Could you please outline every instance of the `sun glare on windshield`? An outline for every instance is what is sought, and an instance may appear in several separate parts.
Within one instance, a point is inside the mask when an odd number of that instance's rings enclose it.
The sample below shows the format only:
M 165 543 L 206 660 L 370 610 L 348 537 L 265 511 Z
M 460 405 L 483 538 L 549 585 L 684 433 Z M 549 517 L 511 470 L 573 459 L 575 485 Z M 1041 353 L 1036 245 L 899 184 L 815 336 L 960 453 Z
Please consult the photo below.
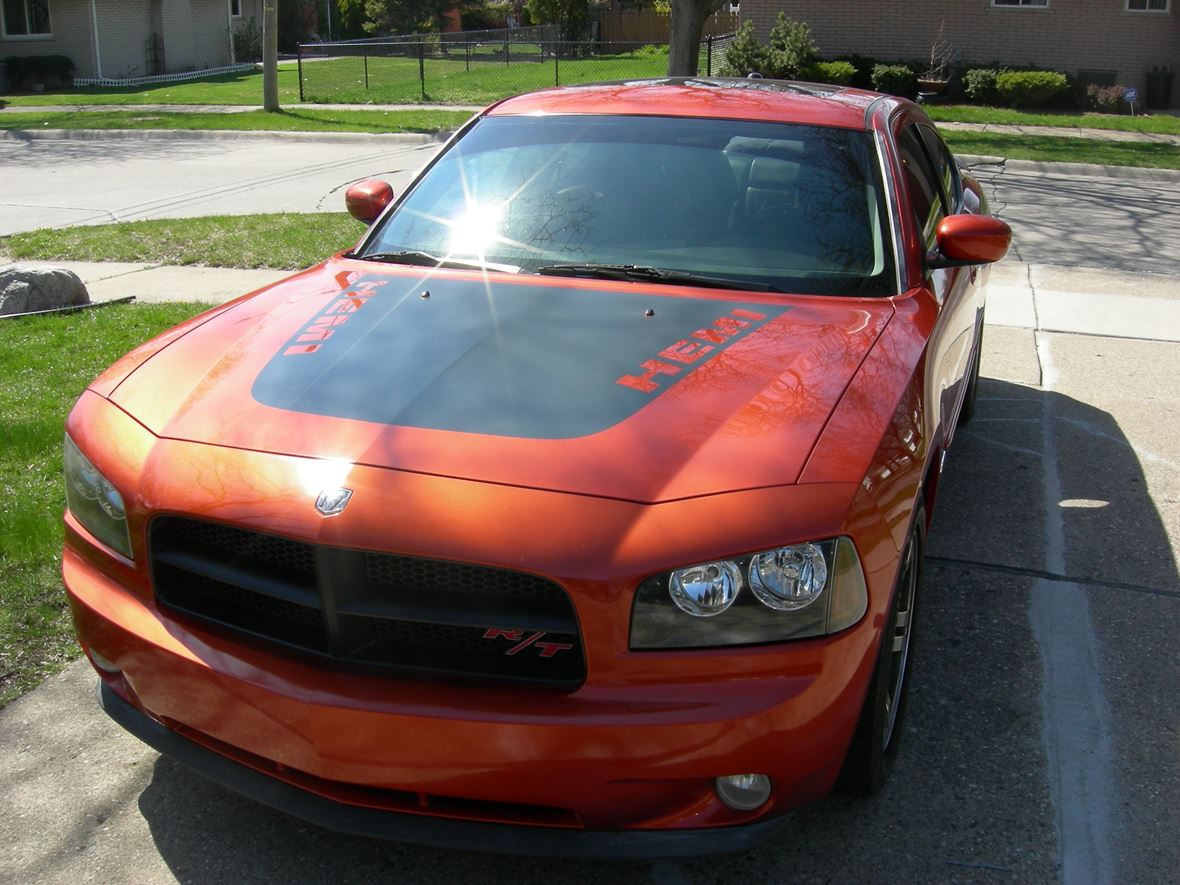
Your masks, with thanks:
M 502 211 L 502 207 L 474 204 L 470 204 L 462 215 L 448 222 L 450 228 L 449 251 L 452 255 L 463 256 L 474 256 L 484 259 L 489 247 L 499 241 L 499 228 Z

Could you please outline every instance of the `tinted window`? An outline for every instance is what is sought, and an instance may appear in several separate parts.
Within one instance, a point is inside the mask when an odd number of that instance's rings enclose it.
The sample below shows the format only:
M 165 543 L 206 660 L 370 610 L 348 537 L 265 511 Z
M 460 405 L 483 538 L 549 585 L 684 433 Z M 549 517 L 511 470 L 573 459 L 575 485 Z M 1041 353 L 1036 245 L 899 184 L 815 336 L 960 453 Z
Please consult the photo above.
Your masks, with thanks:
M 486 117 L 442 157 L 385 223 L 368 251 L 415 250 L 517 266 L 527 273 L 557 263 L 631 264 L 766 283 L 784 291 L 819 294 L 888 295 L 896 289 L 875 141 L 869 133 L 831 128 L 724 120 L 632 117 Z
M 906 184 L 917 228 L 927 237 L 931 236 L 939 220 L 946 214 L 943 204 L 937 177 L 930 165 L 916 132 L 916 127 L 909 126 L 902 131 L 898 139 L 898 148 L 905 172 Z
M 929 157 L 933 161 L 936 174 L 942 185 L 944 194 L 947 198 L 947 212 L 957 211 L 960 194 L 960 180 L 957 166 L 952 156 L 940 137 L 932 128 L 925 126 L 918 126 Z

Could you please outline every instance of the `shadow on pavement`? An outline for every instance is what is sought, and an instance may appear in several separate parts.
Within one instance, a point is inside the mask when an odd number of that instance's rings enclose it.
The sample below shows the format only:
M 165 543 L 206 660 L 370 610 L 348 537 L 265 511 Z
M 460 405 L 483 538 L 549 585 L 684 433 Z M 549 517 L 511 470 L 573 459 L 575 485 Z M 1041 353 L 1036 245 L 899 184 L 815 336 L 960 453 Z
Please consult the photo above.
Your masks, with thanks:
M 1044 576 L 1047 528 L 1058 519 L 1079 593 L 1088 593 L 1100 642 L 1129 642 L 1126 623 L 1107 623 L 1101 612 L 1154 605 L 1153 628 L 1160 632 L 1142 654 L 1169 647 L 1166 632 L 1180 628 L 1180 597 L 1175 562 L 1135 452 L 1110 415 L 1066 396 L 983 378 L 976 420 L 960 432 L 944 478 L 929 544 L 905 737 L 893 777 L 882 795 L 864 800 L 838 796 L 799 812 L 778 841 L 739 856 L 660 862 L 540 860 L 437 850 L 335 835 L 228 793 L 165 758 L 157 760 L 151 782 L 138 801 L 161 856 L 181 883 L 211 883 L 264 879 L 291 882 L 374 879 L 434 882 L 476 881 L 679 882 L 732 881 L 739 873 L 753 881 L 1055 881 L 1060 875 L 1056 814 L 1051 801 L 1042 728 L 1042 665 L 1029 614 L 1030 596 Z M 1180 795 L 1168 740 L 1137 750 L 1137 766 L 1119 774 L 1121 795 L 1134 795 L 1138 778 L 1154 778 L 1160 789 L 1112 833 L 1117 843 L 1151 839 L 1151 815 L 1166 819 Z M 1135 704 L 1136 728 L 1165 734 L 1176 725 L 1171 705 Z M 1047 513 L 1045 470 L 1056 464 L 1065 505 Z M 1162 663 L 1161 685 L 1180 685 L 1176 663 Z M 1115 565 L 1126 588 L 1097 585 Z M 1156 553 L 1151 562 L 1124 560 L 1119 551 Z M 1111 745 L 1119 750 L 1132 737 L 1117 729 Z M 1152 877 L 1128 866 L 1129 879 Z

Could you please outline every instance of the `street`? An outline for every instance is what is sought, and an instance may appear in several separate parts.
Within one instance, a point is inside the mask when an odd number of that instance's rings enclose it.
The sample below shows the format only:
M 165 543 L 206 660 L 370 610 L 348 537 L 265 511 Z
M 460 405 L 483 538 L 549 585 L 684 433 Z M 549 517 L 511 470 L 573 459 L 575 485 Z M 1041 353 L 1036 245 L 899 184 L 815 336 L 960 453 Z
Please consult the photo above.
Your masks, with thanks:
M 378 177 L 401 189 L 438 148 L 437 142 L 419 136 L 357 137 L 328 142 L 303 138 L 184 138 L 171 133 L 169 138 L 134 136 L 93 140 L 0 138 L 0 235 L 46 227 L 225 213 L 343 211 L 343 189 L 359 178 Z M 1045 174 L 981 164 L 969 169 L 984 184 L 994 209 L 1014 227 L 1013 258 L 1029 263 L 1109 268 L 1135 273 L 1176 273 L 1180 242 L 1180 174 L 1162 172 L 1153 180 Z
M 438 144 L 427 136 L 370 137 L 364 140 L 328 141 L 283 138 L 165 139 L 138 137 L 94 140 L 50 139 L 25 140 L 12 136 L 0 139 L 0 236 L 40 228 L 157 218 L 221 214 L 344 211 L 343 190 L 350 182 L 367 177 L 381 177 L 396 187 L 404 187 L 416 170 L 433 156 Z
M 1180 324 L 1172 321 L 1180 299 L 1180 181 L 1070 176 L 981 167 L 974 170 L 1017 235 L 1011 258 L 994 269 L 976 417 L 959 431 L 940 485 L 917 616 L 915 656 L 904 741 L 887 789 L 871 800 L 836 796 L 797 813 L 777 841 L 742 855 L 682 861 L 633 862 L 540 860 L 436 850 L 336 835 L 239 798 L 146 748 L 107 719 L 93 700 L 94 676 L 82 661 L 0 712 L 0 795 L 10 812 L 0 818 L 0 881 L 49 882 L 405 881 L 670 883 L 703 882 L 1180 882 L 1180 657 L 1180 583 L 1175 552 L 1180 542 Z M 346 183 L 373 173 L 400 186 L 435 147 L 129 140 L 0 142 L 0 232 L 99 219 L 230 212 L 338 210 Z

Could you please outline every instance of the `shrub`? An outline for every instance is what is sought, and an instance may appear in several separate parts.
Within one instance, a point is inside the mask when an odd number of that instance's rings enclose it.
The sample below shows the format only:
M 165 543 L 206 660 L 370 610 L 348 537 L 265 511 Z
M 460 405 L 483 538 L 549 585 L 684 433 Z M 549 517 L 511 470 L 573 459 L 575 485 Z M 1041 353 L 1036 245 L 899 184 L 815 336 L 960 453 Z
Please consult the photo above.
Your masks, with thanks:
M 851 64 L 855 68 L 855 73 L 849 84 L 854 87 L 864 89 L 873 89 L 872 72 L 875 66 L 880 63 L 878 59 L 857 54 L 839 55 L 835 60 Z
M 1089 108 L 1103 113 L 1116 114 L 1126 114 L 1130 112 L 1130 106 L 1125 97 L 1127 87 L 1118 85 L 1112 86 L 1101 86 L 1090 84 L 1086 89 L 1087 104 Z
M 844 61 L 820 61 L 813 64 L 805 73 L 806 79 L 816 82 L 838 85 L 848 85 L 857 74 L 857 70 L 851 63 Z
M 720 74 L 724 76 L 746 77 L 751 72 L 764 73 L 768 66 L 767 49 L 758 42 L 754 35 L 753 24 L 748 21 L 742 24 L 726 51 L 719 70 Z
M 500 29 L 507 27 L 508 18 L 513 12 L 512 6 L 506 2 L 496 2 L 487 2 L 463 8 L 460 15 L 461 21 L 461 26 L 464 31 L 474 31 Z
M 1035 108 L 1047 105 L 1070 88 L 1065 74 L 1049 71 L 1006 71 L 998 74 L 996 78 L 996 88 L 1000 95 L 1008 102 L 1017 107 Z
M 974 68 L 966 71 L 963 76 L 963 90 L 968 101 L 979 104 L 996 104 L 1000 97 L 996 87 L 996 81 L 999 71 L 993 68 Z
M 872 71 L 872 87 L 877 91 L 890 94 L 909 97 L 915 95 L 917 88 L 917 77 L 914 69 L 906 65 L 896 65 L 876 64 Z
M 254 17 L 250 17 L 246 22 L 235 29 L 232 34 L 234 53 L 235 59 L 239 62 L 261 61 L 262 57 L 262 32 Z
M 67 86 L 72 84 L 75 66 L 73 60 L 63 55 L 36 55 L 34 56 L 10 56 L 6 58 L 7 75 L 13 89 L 31 89 L 39 84 L 43 86 Z
M 811 38 L 809 26 L 805 23 L 792 20 L 780 12 L 776 23 L 770 32 L 768 52 L 769 69 L 763 71 L 764 75 L 777 79 L 799 79 L 817 58 L 817 49 Z

